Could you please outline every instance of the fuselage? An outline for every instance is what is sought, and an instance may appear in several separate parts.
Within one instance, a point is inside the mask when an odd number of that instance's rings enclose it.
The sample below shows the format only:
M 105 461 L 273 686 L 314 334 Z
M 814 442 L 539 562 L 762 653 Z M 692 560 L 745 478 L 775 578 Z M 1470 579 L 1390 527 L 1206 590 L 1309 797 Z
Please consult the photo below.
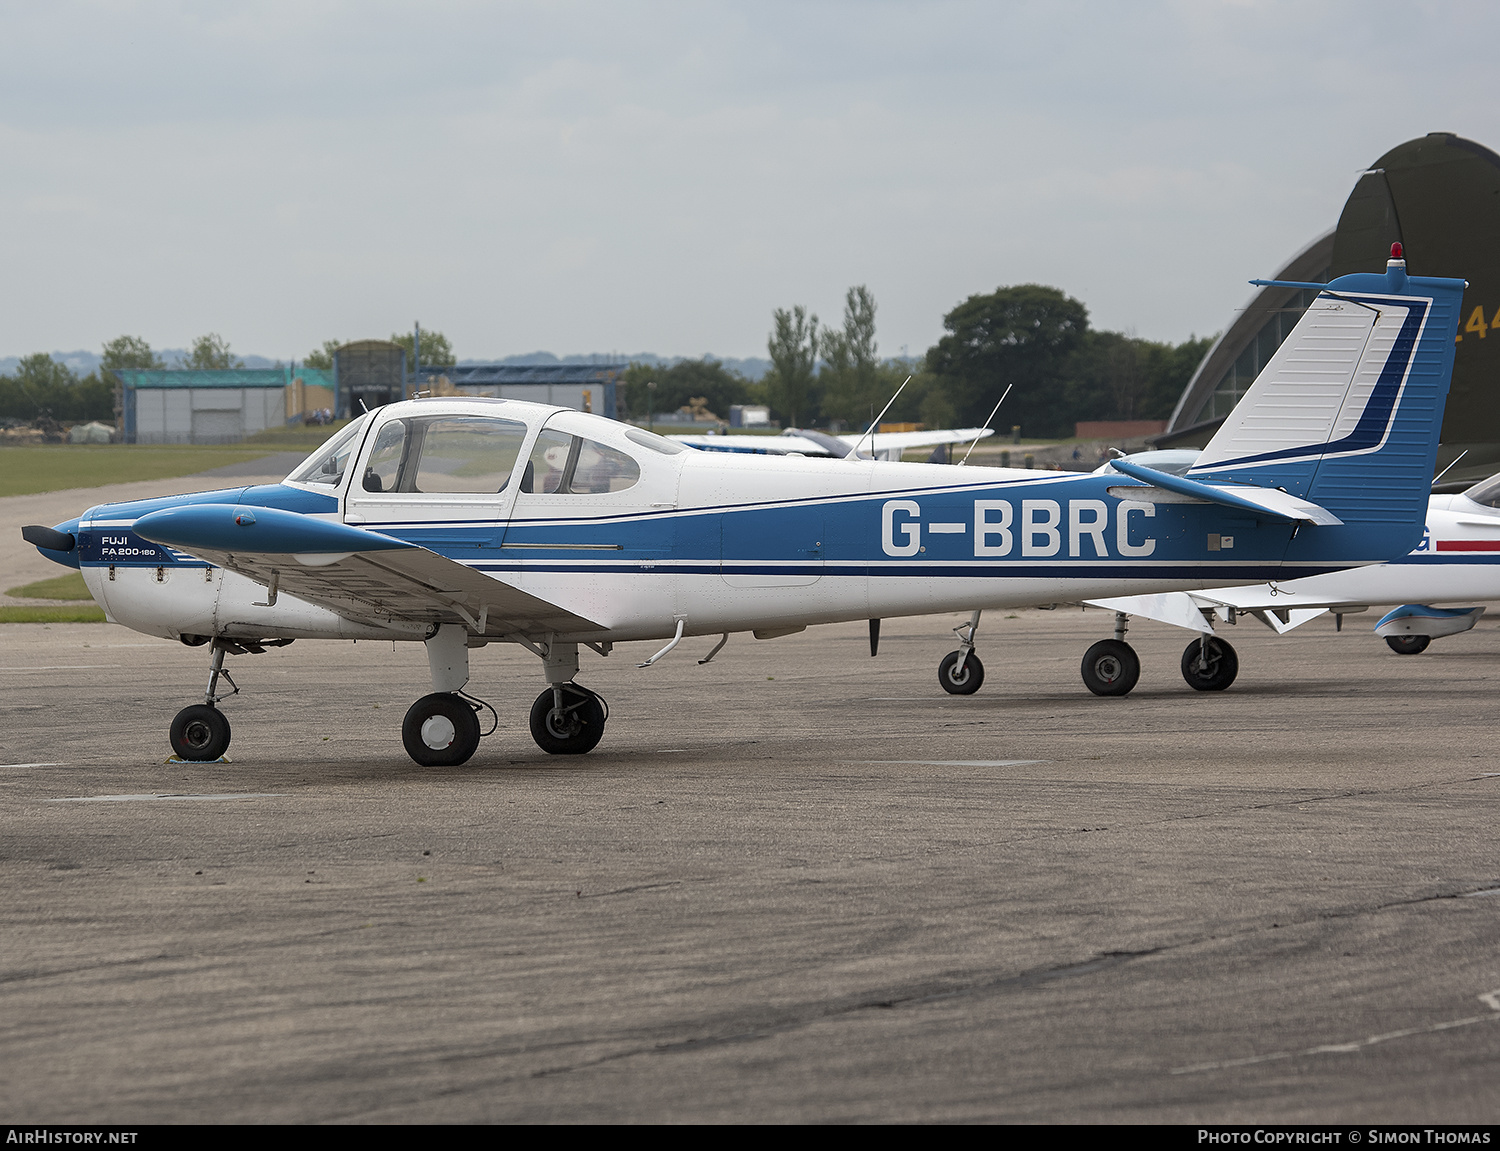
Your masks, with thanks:
M 1186 500 L 1124 476 L 700 452 L 602 417 L 527 402 L 447 399 L 390 404 L 353 423 L 281 484 L 95 507 L 62 528 L 77 534 L 75 561 L 110 618 L 152 635 L 422 639 L 423 619 L 353 618 L 286 593 L 270 598 L 263 584 L 136 534 L 134 522 L 152 511 L 191 502 L 278 509 L 404 540 L 559 606 L 599 626 L 557 639 L 600 641 L 669 637 L 682 621 L 685 634 L 787 629 L 825 622 L 993 608 L 1302 578 L 1386 560 L 1411 548 L 1410 533 L 1351 527 L 1305 529 L 1223 506 Z

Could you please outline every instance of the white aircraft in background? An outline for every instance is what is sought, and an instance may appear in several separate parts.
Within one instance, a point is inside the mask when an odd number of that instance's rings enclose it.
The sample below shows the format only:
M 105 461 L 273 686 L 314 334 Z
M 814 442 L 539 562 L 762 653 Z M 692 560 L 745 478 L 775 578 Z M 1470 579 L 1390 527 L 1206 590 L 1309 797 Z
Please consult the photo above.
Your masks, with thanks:
M 470 648 L 509 642 L 538 655 L 546 685 L 529 710 L 532 738 L 548 753 L 583 754 L 598 745 L 609 713 L 601 697 L 576 682 L 581 647 L 606 656 L 619 641 L 668 640 L 641 668 L 663 659 L 687 636 L 718 637 L 708 661 L 739 631 L 767 640 L 815 624 L 868 619 L 873 653 L 881 617 L 974 610 L 967 638 L 939 667 L 948 691 L 983 679 L 973 642 L 979 611 L 1294 579 L 1384 562 L 1409 550 L 1421 538 L 1465 282 L 1409 276 L 1394 257 L 1384 274 L 1348 274 L 1326 285 L 1186 476 L 1117 458 L 1100 474 L 705 452 L 596 415 L 514 400 L 442 397 L 393 403 L 355 419 L 281 483 L 98 506 L 56 527 L 26 526 L 22 536 L 54 561 L 77 568 L 112 621 L 211 650 L 204 702 L 184 708 L 171 723 L 169 741 L 182 760 L 217 760 L 230 744 L 224 659 L 303 639 L 382 639 L 425 643 L 433 688 L 403 718 L 402 744 L 419 765 L 460 765 L 479 747 L 481 701 L 467 694 Z M 1122 640 L 1102 640 L 1084 654 L 1083 680 L 1098 695 L 1125 695 L 1139 676 L 1139 660 Z
M 901 461 L 904 451 L 922 448 L 968 444 L 995 434 L 988 426 L 962 429 L 941 429 L 928 431 L 842 434 L 837 436 L 816 430 L 789 428 L 776 435 L 755 435 L 735 434 L 717 435 L 695 434 L 672 435 L 668 438 L 700 450 L 742 454 L 773 455 L 797 455 L 828 458 L 857 458 Z M 948 461 L 933 459 L 934 463 Z
M 1215 634 L 1216 624 L 1236 624 L 1238 616 L 1249 614 L 1280 635 L 1332 611 L 1340 631 L 1345 615 L 1366 612 L 1371 606 L 1398 605 L 1379 620 L 1374 630 L 1396 654 L 1416 654 L 1426 649 L 1432 639 L 1471 630 L 1485 611 L 1484 606 L 1443 607 L 1438 605 L 1500 600 L 1500 477 L 1499 473 L 1461 493 L 1431 495 L 1422 541 L 1409 554 L 1384 564 L 1270 584 L 1088 600 L 1086 605 L 1116 611 L 1116 638 L 1123 640 L 1129 616 L 1139 616 L 1201 633 L 1185 650 L 1180 664 L 1185 681 L 1196 690 L 1223 690 L 1233 682 L 1238 672 L 1238 655 L 1228 642 Z M 1184 474 L 1199 456 L 1197 451 L 1176 450 L 1140 453 L 1125 458 L 1169 472 Z M 1235 546 L 1233 535 L 1218 540 L 1221 550 Z

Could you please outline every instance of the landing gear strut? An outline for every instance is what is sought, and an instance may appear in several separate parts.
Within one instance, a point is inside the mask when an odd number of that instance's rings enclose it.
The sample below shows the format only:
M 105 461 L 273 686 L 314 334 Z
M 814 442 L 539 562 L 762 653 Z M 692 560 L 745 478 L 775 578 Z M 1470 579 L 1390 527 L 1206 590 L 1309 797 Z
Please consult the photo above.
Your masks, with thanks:
M 984 681 L 984 669 L 981 661 L 974 651 L 974 641 L 981 615 L 981 611 L 974 611 L 969 622 L 954 629 L 960 641 L 960 649 L 945 656 L 940 662 L 938 673 L 939 683 L 946 692 L 957 695 L 969 695 L 978 691 Z
M 1125 696 L 1137 685 L 1140 672 L 1139 658 L 1124 638 L 1127 631 L 1128 617 L 1125 613 L 1116 612 L 1115 638 L 1096 643 L 1087 650 L 1081 663 L 1081 676 L 1086 687 L 1095 694 L 1101 696 Z
M 240 691 L 223 665 L 226 652 L 232 648 L 239 654 L 247 650 L 265 650 L 257 644 L 246 648 L 216 637 L 212 645 L 209 682 L 205 691 L 204 703 L 187 706 L 175 716 L 169 729 L 169 740 L 175 755 L 184 761 L 209 762 L 218 760 L 225 754 L 230 743 L 231 732 L 228 720 L 217 708 L 216 703 Z M 232 690 L 224 695 L 217 694 L 220 679 L 226 680 Z

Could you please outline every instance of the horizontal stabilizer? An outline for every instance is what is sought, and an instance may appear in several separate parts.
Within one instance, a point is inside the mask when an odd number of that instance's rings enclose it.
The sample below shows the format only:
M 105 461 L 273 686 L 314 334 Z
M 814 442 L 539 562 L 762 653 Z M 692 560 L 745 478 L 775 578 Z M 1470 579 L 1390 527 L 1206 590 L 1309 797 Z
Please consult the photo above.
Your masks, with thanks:
M 1343 521 L 1322 507 L 1276 489 L 1239 485 L 1229 488 L 1208 484 L 1117 459 L 1110 462 L 1114 468 L 1124 474 L 1160 489 L 1253 514 L 1259 517 L 1291 523 L 1303 523 L 1320 526 L 1339 526 Z

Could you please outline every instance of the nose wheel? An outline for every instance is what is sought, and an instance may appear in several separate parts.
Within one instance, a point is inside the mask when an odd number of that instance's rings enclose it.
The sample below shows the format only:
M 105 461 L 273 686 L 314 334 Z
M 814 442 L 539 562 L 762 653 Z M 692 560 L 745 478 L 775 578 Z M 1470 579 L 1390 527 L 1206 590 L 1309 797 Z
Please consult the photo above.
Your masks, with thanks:
M 226 753 L 231 737 L 229 721 L 218 708 L 205 704 L 197 704 L 185 708 L 176 715 L 170 727 L 169 738 L 174 753 L 182 760 L 197 762 L 211 762 L 219 759 Z
M 592 750 L 600 741 L 608 715 L 607 706 L 597 694 L 572 682 L 549 687 L 538 696 L 530 711 L 530 729 L 536 743 L 542 750 L 551 754 L 583 754 Z
M 941 660 L 938 671 L 939 683 L 946 692 L 957 695 L 968 695 L 977 692 L 984 682 L 984 666 L 977 655 L 971 650 L 951 652 Z
M 477 749 L 481 735 L 479 722 L 473 706 L 459 695 L 449 692 L 438 692 L 422 697 L 407 712 L 402 725 L 403 745 L 412 759 L 421 766 L 457 766 L 469 760 Z

